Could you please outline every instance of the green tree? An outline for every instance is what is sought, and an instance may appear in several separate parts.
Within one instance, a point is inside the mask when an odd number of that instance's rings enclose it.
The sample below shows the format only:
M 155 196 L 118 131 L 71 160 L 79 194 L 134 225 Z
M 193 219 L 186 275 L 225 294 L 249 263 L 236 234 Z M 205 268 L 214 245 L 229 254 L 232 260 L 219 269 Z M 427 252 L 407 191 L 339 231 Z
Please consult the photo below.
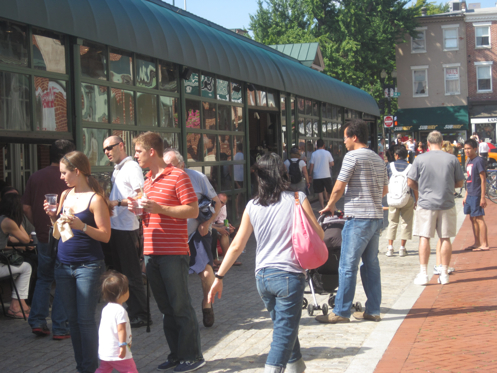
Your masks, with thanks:
M 421 17 L 421 9 L 422 7 L 426 7 L 427 11 L 427 15 L 433 15 L 443 13 L 445 13 L 449 11 L 449 4 L 447 3 L 443 3 L 435 4 L 435 2 L 428 2 L 428 0 L 417 0 L 415 6 L 419 8 L 419 10 L 416 15 Z

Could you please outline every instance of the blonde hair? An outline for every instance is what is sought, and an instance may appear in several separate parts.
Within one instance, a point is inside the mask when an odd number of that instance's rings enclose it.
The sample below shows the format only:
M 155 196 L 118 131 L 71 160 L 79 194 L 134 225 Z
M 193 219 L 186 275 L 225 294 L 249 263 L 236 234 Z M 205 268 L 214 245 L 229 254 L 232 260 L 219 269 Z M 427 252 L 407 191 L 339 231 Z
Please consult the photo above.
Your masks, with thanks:
M 452 154 L 453 152 L 453 145 L 448 141 L 443 141 L 442 148 L 442 149 L 444 152 Z

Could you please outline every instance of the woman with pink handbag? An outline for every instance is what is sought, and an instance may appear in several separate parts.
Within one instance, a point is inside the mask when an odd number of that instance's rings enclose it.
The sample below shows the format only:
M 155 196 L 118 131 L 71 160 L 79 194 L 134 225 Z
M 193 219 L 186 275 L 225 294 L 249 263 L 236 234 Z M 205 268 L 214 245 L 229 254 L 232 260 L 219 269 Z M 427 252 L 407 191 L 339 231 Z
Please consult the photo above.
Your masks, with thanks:
M 223 278 L 245 247 L 250 235 L 254 232 L 257 243 L 256 260 L 256 277 L 257 289 L 271 316 L 274 326 L 271 348 L 266 361 L 265 373 L 277 373 L 281 372 L 300 373 L 305 372 L 305 364 L 301 354 L 298 336 L 299 321 L 301 317 L 303 297 L 305 285 L 305 270 L 301 266 L 295 254 L 292 239 L 294 218 L 296 206 L 295 193 L 289 190 L 290 182 L 286 169 L 280 157 L 274 153 L 262 156 L 254 167 L 258 183 L 258 192 L 255 198 L 248 203 L 243 215 L 239 231 L 229 248 L 209 293 L 209 302 L 213 303 L 216 295 L 221 298 L 223 287 Z M 324 233 L 317 221 L 310 204 L 304 193 L 298 192 L 298 198 L 313 232 L 323 239 Z

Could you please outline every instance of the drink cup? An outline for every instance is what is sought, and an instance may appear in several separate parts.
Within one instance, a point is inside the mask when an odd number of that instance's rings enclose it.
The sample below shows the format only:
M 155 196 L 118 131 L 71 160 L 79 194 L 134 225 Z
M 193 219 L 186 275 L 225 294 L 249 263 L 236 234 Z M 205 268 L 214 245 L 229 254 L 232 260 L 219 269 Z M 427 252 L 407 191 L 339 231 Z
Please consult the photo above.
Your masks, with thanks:
M 57 199 L 58 195 L 56 194 L 47 194 L 46 193 L 45 198 L 49 205 L 48 210 L 50 212 L 56 212 L 57 210 Z
M 137 200 L 134 203 L 133 208 L 134 206 L 134 211 L 135 215 L 139 216 L 143 215 L 143 208 L 142 203 L 147 199 L 141 198 Z

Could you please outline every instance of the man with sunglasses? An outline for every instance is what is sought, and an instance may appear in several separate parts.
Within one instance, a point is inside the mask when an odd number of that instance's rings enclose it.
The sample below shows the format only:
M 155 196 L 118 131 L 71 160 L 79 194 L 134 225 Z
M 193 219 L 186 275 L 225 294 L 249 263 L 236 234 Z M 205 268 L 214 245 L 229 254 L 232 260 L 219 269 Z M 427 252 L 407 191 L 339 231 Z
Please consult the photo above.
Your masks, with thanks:
M 128 202 L 127 197 L 132 197 L 142 190 L 144 183 L 144 177 L 140 166 L 131 157 L 126 154 L 124 141 L 118 136 L 110 136 L 103 142 L 103 150 L 110 162 L 114 163 L 115 168 L 112 177 L 112 188 L 109 199 L 114 207 L 114 211 L 111 217 L 111 237 L 109 243 L 104 245 L 104 252 L 106 256 L 106 262 L 116 270 L 127 276 L 129 281 L 129 298 L 126 303 L 131 327 L 135 328 L 145 326 L 147 321 L 146 300 L 146 295 L 143 283 L 140 263 L 141 249 L 139 234 L 139 223 L 137 217 L 127 208 Z

